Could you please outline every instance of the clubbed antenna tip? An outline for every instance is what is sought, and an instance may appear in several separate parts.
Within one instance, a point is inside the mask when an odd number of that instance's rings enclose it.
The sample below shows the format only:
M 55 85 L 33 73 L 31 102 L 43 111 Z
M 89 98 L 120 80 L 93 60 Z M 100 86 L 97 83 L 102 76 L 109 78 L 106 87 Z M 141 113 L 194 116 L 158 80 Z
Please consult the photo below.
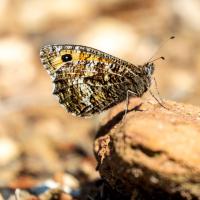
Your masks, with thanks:
M 161 56 L 160 58 L 163 60 L 165 60 L 165 57 Z
M 161 57 L 155 59 L 150 62 L 151 63 L 156 62 L 154 61 L 161 60 L 159 59 L 165 60 L 165 57 L 161 56 Z

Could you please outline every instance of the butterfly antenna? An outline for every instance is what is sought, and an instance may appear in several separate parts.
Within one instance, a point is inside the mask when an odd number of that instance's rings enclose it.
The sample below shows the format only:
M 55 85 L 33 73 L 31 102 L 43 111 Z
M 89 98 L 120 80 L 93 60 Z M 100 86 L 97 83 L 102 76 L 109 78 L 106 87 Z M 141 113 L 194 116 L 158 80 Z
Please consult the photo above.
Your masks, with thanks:
M 165 60 L 165 57 L 161 56 L 162 57 L 155 58 L 155 59 L 148 62 L 148 63 L 152 63 L 156 61 L 161 59 L 164 60 Z
M 171 40 L 175 38 L 175 36 L 172 36 L 160 44 L 160 46 L 158 48 L 148 60 L 147 64 L 148 63 L 153 62 L 156 60 L 160 59 L 164 60 L 166 59 L 162 56 L 153 60 L 152 60 L 162 47 L 170 40 Z

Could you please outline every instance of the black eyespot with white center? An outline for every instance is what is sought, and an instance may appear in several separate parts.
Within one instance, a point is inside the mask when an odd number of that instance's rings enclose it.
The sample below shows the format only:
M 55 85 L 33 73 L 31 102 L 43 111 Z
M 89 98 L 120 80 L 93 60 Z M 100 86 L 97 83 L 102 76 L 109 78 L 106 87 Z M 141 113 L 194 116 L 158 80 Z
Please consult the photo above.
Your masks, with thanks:
M 63 62 L 67 62 L 72 60 L 72 55 L 70 54 L 65 54 L 61 56 L 61 58 Z

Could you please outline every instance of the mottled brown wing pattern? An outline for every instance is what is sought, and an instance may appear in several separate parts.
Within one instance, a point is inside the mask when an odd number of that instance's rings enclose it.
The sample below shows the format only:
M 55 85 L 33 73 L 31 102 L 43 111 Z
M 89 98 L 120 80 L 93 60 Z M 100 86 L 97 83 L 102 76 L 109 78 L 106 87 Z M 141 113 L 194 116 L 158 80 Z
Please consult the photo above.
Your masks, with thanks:
M 68 112 L 70 112 L 78 116 L 89 116 L 101 112 L 126 99 L 127 91 L 130 90 L 139 96 L 141 96 L 148 88 L 150 84 L 150 76 L 144 66 L 134 66 L 134 65 L 122 60 L 105 53 L 92 48 L 76 45 L 49 45 L 42 48 L 40 53 L 42 62 L 52 78 L 55 87 L 53 93 L 59 97 L 59 102 L 64 105 Z M 140 78 L 144 75 L 144 79 Z
M 126 98 L 126 91 L 128 88 L 127 84 L 130 84 L 130 81 L 123 77 L 116 74 L 109 73 L 108 71 L 103 71 L 105 66 L 100 66 L 96 65 L 98 66 L 98 70 L 89 73 L 86 71 L 82 72 L 70 73 L 71 72 L 65 73 L 65 70 L 58 71 L 53 81 L 55 85 L 54 92 L 59 98 L 59 102 L 65 106 L 69 112 L 75 113 L 77 115 L 86 116 L 100 112 L 110 107 L 114 103 L 121 101 Z M 82 68 L 77 65 L 76 68 Z M 68 68 L 65 65 L 64 68 Z

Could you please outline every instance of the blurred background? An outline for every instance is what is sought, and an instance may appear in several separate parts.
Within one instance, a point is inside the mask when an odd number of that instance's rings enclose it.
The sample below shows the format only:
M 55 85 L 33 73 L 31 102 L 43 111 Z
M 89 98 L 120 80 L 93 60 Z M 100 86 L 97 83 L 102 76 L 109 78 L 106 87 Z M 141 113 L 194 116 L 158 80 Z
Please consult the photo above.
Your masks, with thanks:
M 168 41 L 157 53 L 155 57 L 163 56 L 167 59 L 156 61 L 155 77 L 162 98 L 196 105 L 200 105 L 200 20 L 200 0 L 153 0 L 149 1 L 141 0 L 31 0 L 0 0 L 0 7 L 0 187 L 29 187 L 43 180 L 50 178 L 57 180 L 68 177 L 67 174 L 73 175 L 73 183 L 75 188 L 81 181 L 97 179 L 99 174 L 94 170 L 96 165 L 92 150 L 93 140 L 97 125 L 97 118 L 85 119 L 73 117 L 62 108 L 52 94 L 52 84 L 49 76 L 40 62 L 39 51 L 42 46 L 48 44 L 79 44 L 93 47 L 111 54 L 135 64 L 144 64 L 152 57 L 163 41 L 174 35 L 176 39 Z

